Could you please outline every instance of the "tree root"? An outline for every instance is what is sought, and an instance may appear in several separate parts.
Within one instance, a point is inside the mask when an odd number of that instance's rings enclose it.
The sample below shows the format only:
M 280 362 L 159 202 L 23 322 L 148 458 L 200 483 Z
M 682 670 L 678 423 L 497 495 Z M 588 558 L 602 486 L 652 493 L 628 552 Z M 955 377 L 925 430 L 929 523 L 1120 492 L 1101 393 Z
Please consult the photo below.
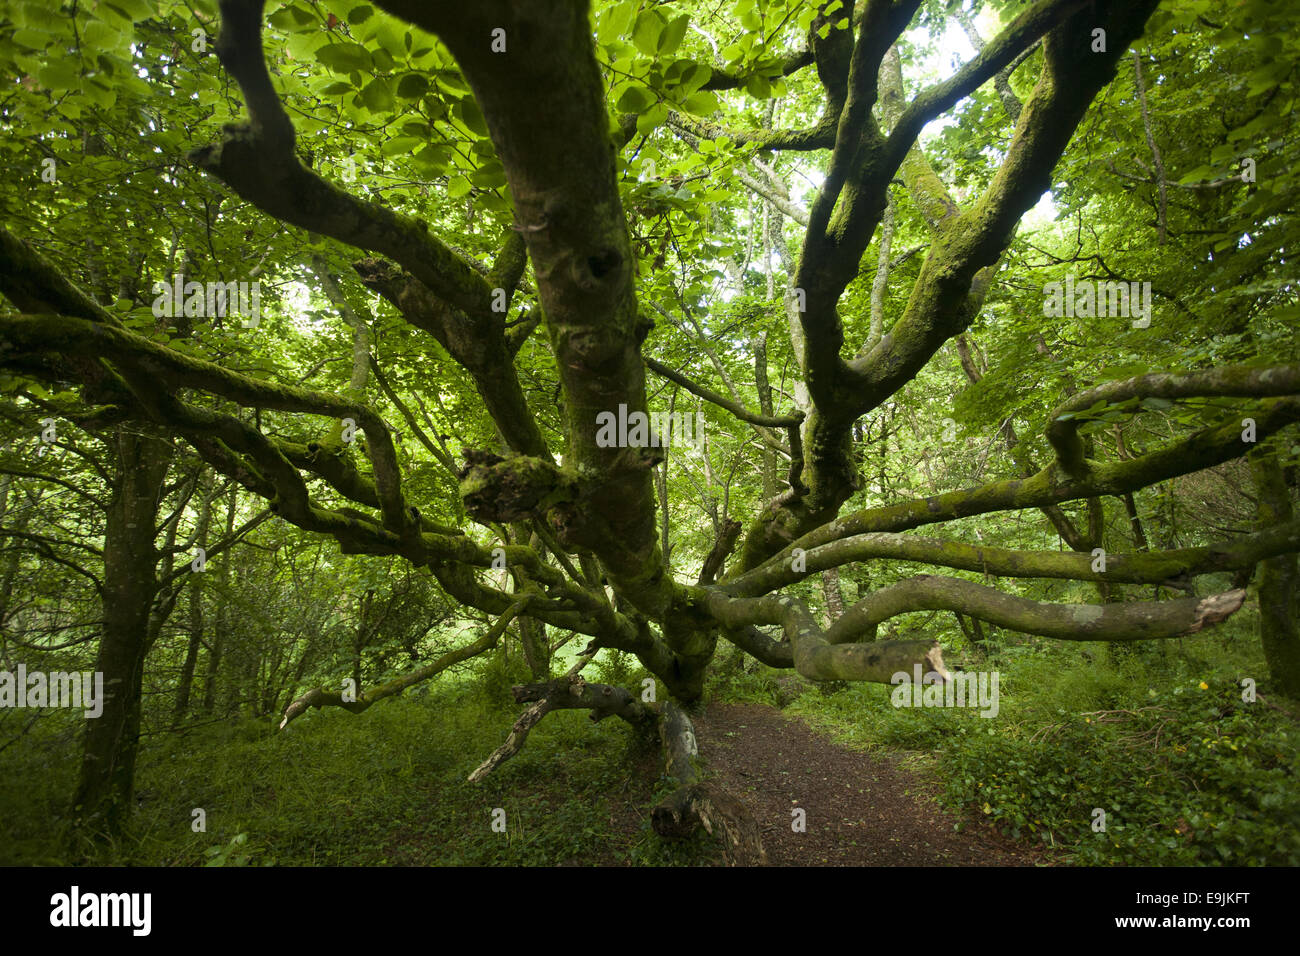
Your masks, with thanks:
M 521 750 L 529 733 L 549 711 L 560 709 L 590 709 L 593 722 L 617 715 L 637 730 L 657 726 L 664 755 L 666 774 L 676 780 L 680 786 L 651 810 L 652 829 L 662 838 L 676 840 L 687 838 L 701 828 L 721 841 L 724 858 L 729 865 L 766 865 L 767 859 L 756 818 L 742 802 L 713 783 L 704 781 L 693 725 L 686 713 L 671 700 L 660 704 L 643 702 L 621 687 L 589 683 L 574 672 L 556 680 L 513 687 L 515 700 L 531 703 L 514 724 L 505 742 L 469 775 L 468 782 L 476 784 Z
M 758 824 L 749 808 L 739 800 L 715 785 L 703 780 L 693 725 L 688 716 L 670 700 L 662 705 L 659 729 L 665 757 L 666 772 L 682 785 L 654 807 L 651 814 L 652 826 L 656 833 L 665 839 L 685 839 L 701 828 L 722 841 L 724 858 L 729 865 L 765 865 L 767 861 Z

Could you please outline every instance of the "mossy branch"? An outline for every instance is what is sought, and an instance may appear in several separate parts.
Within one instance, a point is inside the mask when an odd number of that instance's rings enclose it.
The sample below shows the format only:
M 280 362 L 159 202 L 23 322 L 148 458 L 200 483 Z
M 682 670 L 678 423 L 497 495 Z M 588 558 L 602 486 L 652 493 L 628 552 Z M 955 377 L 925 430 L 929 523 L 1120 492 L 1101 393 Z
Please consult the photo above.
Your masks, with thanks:
M 789 548 L 760 567 L 727 581 L 721 589 L 738 597 L 752 597 L 776 591 L 813 574 L 852 563 L 882 559 L 905 561 L 978 572 L 998 577 L 1059 579 L 1140 584 L 1179 582 L 1189 577 L 1244 569 L 1273 556 L 1300 551 L 1300 521 L 1293 521 L 1213 545 L 1173 550 L 1106 553 L 1104 571 L 1094 570 L 1096 559 L 1089 554 L 1054 551 L 1027 551 L 972 545 L 961 542 L 882 532 L 853 535 L 807 550 L 796 568 Z
M 261 34 L 264 0 L 220 0 L 222 24 L 216 50 L 224 66 L 240 86 L 249 109 L 251 123 L 226 126 L 220 142 L 192 151 L 189 159 L 224 182 L 241 197 L 279 220 L 331 237 L 361 249 L 378 252 L 397 261 L 449 303 L 473 313 L 490 314 L 491 288 L 470 264 L 429 233 L 424 223 L 352 196 L 304 166 L 294 152 L 295 135 L 292 124 L 274 89 L 263 58 Z
M 506 610 L 480 638 L 470 644 L 447 653 L 427 665 L 401 677 L 358 693 L 355 700 L 346 700 L 341 692 L 318 686 L 295 700 L 285 708 L 279 729 L 283 729 L 293 720 L 311 708 L 337 706 L 354 713 L 361 713 L 380 700 L 397 695 L 409 688 L 433 677 L 452 666 L 478 656 L 494 648 L 514 618 L 526 610 L 533 596 L 527 593 L 509 606 Z
M 1241 607 L 1247 594 L 1243 588 L 1201 598 L 1185 598 L 1168 601 L 1140 601 L 1100 605 L 1039 602 L 1006 594 L 996 589 L 955 578 L 922 574 L 876 592 L 856 603 L 825 633 L 826 641 L 831 645 L 861 640 L 863 635 L 873 635 L 878 624 L 895 615 L 921 610 L 943 610 L 956 612 L 1017 631 L 1062 640 L 1118 642 L 1171 638 L 1189 635 L 1223 621 Z

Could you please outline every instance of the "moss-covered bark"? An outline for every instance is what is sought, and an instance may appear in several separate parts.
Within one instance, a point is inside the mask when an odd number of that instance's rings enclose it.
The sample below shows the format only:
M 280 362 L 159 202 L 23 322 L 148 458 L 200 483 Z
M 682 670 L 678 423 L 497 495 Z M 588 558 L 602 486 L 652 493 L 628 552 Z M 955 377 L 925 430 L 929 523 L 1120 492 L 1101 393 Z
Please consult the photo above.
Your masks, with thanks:
M 1300 699 L 1300 569 L 1295 551 L 1300 549 L 1292 549 L 1289 553 L 1277 554 L 1261 561 L 1258 569 L 1259 630 L 1262 647 L 1272 676 L 1284 694 Z M 1265 530 L 1294 523 L 1291 497 L 1275 449 L 1262 445 L 1250 454 L 1250 462 L 1257 495 L 1257 513 L 1260 528 Z
M 123 428 L 116 436 L 114 485 L 105 527 L 104 560 L 103 626 L 94 670 L 104 679 L 102 713 L 86 720 L 82 763 L 71 810 L 79 828 L 91 836 L 120 833 L 132 810 L 135 765 L 138 748 L 144 665 L 149 643 L 149 615 L 157 591 L 155 531 L 160 491 L 172 454 L 170 442 Z

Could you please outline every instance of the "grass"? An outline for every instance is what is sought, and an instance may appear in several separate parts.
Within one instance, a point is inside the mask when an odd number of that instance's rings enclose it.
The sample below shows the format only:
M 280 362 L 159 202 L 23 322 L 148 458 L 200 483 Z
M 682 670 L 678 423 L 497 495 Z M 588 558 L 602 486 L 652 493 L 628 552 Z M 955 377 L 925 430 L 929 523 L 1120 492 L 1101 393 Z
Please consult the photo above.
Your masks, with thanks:
M 444 681 L 423 698 L 410 695 L 381 703 L 358 717 L 339 710 L 312 711 L 278 734 L 270 723 L 248 720 L 214 724 L 183 734 L 148 737 L 137 770 L 137 795 L 142 802 L 133 819 L 133 842 L 104 848 L 94 862 L 141 865 L 438 865 L 691 864 L 708 861 L 711 848 L 706 843 L 665 844 L 649 829 L 648 810 L 656 797 L 657 750 L 643 748 L 618 720 L 594 724 L 580 711 L 553 712 L 532 732 L 525 749 L 478 786 L 466 783 L 467 774 L 501 743 L 519 711 L 467 675 L 460 682 Z M 75 741 L 50 738 L 23 751 L 25 763 L 0 786 L 0 863 L 49 865 L 72 862 L 63 850 L 61 807 L 75 780 Z M 193 832 L 197 809 L 203 812 L 205 832 Z M 57 751 L 65 756 L 56 765 L 42 757 Z

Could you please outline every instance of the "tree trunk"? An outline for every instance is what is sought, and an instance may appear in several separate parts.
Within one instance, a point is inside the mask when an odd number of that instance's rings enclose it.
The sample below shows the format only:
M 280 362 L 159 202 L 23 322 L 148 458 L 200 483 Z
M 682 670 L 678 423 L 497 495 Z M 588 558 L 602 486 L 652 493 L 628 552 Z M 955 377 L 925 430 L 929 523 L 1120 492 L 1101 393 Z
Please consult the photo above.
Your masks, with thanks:
M 15 580 L 21 563 L 21 553 L 17 549 L 9 548 L 0 564 L 0 668 L 11 671 L 14 669 L 9 657 L 8 646 L 5 636 L 10 613 Z M 8 515 L 8 503 L 11 491 L 12 479 L 10 475 L 6 474 L 0 477 L 0 522 Z M 20 508 L 10 530 L 22 532 L 27 530 L 34 507 Z
M 203 634 L 203 622 L 201 578 L 196 574 L 189 582 L 189 638 L 179 682 L 173 714 L 172 724 L 173 730 L 183 722 L 188 713 L 195 669 Z
M 535 680 L 545 681 L 550 679 L 550 655 L 543 624 L 526 616 L 519 616 L 518 621 L 521 645 L 528 667 Z
M 103 675 L 102 714 L 87 720 L 80 778 L 73 801 L 73 811 L 87 832 L 96 835 L 120 833 L 131 809 L 139 729 L 143 667 L 148 648 L 150 609 L 157 590 L 155 524 L 160 492 L 172 453 L 171 445 L 161 440 L 125 430 L 118 433 L 116 479 L 105 525 L 103 627 L 95 670 Z
M 767 333 L 764 331 L 753 339 L 755 383 L 761 413 L 766 416 L 773 416 L 774 405 L 767 370 L 768 359 L 767 352 Z M 774 450 L 765 444 L 761 446 L 762 461 L 761 470 L 764 500 L 771 500 L 778 492 L 778 464 Z
M 220 598 L 217 604 L 215 632 L 212 636 L 208 664 L 205 677 L 204 696 L 201 709 L 204 715 L 210 715 L 215 710 L 217 679 L 222 661 L 225 639 L 228 629 L 228 599 L 230 580 L 230 561 L 223 558 L 218 570 L 218 586 Z M 225 537 L 229 538 L 233 534 L 238 504 L 238 491 L 232 491 L 226 517 Z
M 1281 691 L 1291 697 L 1300 698 L 1300 626 L 1297 555 L 1293 553 L 1267 559 L 1259 563 L 1259 625 L 1262 648 L 1272 676 Z M 1260 447 L 1249 455 L 1258 499 L 1257 511 L 1260 528 L 1266 529 L 1293 519 L 1293 508 L 1283 471 L 1273 448 Z
M 204 631 L 202 592 L 203 573 L 191 572 L 187 584 L 189 591 L 189 637 L 177 692 L 172 721 L 173 729 L 179 726 L 188 715 L 195 671 Z M 212 499 L 208 498 L 203 503 L 199 518 L 194 541 L 196 548 L 207 548 Z

